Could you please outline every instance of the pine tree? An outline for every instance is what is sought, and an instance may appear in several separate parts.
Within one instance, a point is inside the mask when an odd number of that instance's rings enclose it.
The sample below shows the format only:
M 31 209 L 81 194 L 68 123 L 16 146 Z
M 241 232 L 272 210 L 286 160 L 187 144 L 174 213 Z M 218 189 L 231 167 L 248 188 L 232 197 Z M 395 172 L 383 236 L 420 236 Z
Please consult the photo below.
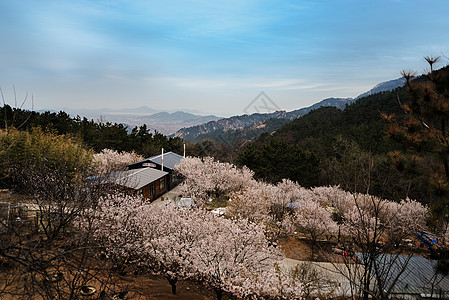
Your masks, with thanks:
M 409 71 L 402 71 L 402 75 L 406 80 L 406 84 L 408 88 L 408 99 L 397 98 L 405 114 L 401 124 L 393 115 L 381 114 L 382 118 L 390 123 L 386 133 L 403 144 L 404 151 L 389 153 L 393 163 L 398 169 L 411 171 L 418 168 L 420 172 L 426 172 L 429 179 L 429 186 L 435 201 L 431 203 L 435 211 L 445 214 L 449 212 L 447 205 L 449 204 L 449 80 L 449 68 L 445 67 L 439 70 L 434 70 L 434 65 L 440 61 L 440 57 L 424 57 L 430 67 L 429 73 L 415 79 L 415 72 Z

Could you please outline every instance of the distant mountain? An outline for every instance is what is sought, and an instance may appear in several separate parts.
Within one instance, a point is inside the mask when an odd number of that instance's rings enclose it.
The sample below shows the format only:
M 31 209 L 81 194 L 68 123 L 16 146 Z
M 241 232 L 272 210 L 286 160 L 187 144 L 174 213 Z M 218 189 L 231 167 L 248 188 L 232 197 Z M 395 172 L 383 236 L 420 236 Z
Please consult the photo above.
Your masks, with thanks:
M 151 114 L 157 112 L 157 110 L 150 108 L 146 106 L 140 106 L 142 107 L 132 108 L 126 108 L 118 110 L 109 110 L 109 113 L 114 114 L 121 114 L 126 113 L 131 114 L 135 114 L 140 115 L 138 114 L 144 115 Z
M 142 116 L 128 121 L 127 124 L 131 126 L 138 126 L 142 124 L 146 124 L 148 128 L 154 129 L 166 135 L 170 135 L 173 134 L 182 128 L 195 126 L 201 124 L 219 120 L 222 118 L 212 115 L 204 116 L 187 113 L 185 112 L 178 111 L 173 113 L 161 112 L 147 116 Z
M 234 116 L 229 118 L 224 118 L 217 121 L 213 121 L 188 128 L 183 128 L 177 131 L 174 136 L 183 138 L 188 141 L 193 141 L 195 142 L 203 140 L 210 137 L 214 138 L 221 134 L 231 131 L 237 130 L 252 126 L 260 123 L 272 118 L 277 119 L 286 119 L 286 111 L 277 111 L 273 113 L 258 113 L 247 115 Z
M 84 117 L 98 121 L 124 124 L 131 128 L 145 124 L 151 131 L 155 130 L 166 135 L 170 135 L 182 128 L 189 127 L 221 119 L 221 117 L 210 115 L 205 116 L 189 113 L 182 111 L 176 111 L 171 113 L 167 112 L 163 112 L 144 106 L 136 108 L 112 109 L 64 109 L 73 117 L 77 116 Z
M 355 101 L 357 99 L 349 98 L 327 98 L 317 103 L 305 108 L 303 108 L 289 112 L 286 114 L 289 120 L 290 119 L 294 119 L 304 115 L 315 109 L 317 109 L 321 107 L 326 107 L 330 106 L 335 107 L 341 109 L 343 109 L 348 105 Z
M 308 113 L 312 110 L 325 106 L 332 106 L 341 109 L 345 109 L 346 105 L 352 103 L 356 99 L 348 98 L 327 98 L 311 106 L 289 112 L 281 111 L 277 111 L 273 113 L 267 113 L 263 114 L 259 113 L 248 115 L 234 116 L 229 118 L 225 118 L 217 121 L 199 125 L 188 128 L 183 128 L 176 132 L 174 136 L 181 137 L 188 141 L 199 142 L 205 139 L 211 138 L 221 141 L 232 142 L 236 140 L 247 139 L 251 139 L 256 137 L 265 132 L 271 132 L 285 124 L 288 120 L 292 120 Z M 272 119 L 285 119 L 285 122 L 269 121 Z
M 210 119 L 209 121 L 213 119 L 217 119 L 217 117 L 211 115 L 207 116 L 201 116 L 181 111 L 177 111 L 173 113 L 163 112 L 156 113 L 146 117 L 144 118 L 148 118 L 152 120 L 167 121 L 180 121 L 185 122 L 192 121 L 196 120 L 200 118 L 206 119 Z
M 381 92 L 391 91 L 392 90 L 396 88 L 404 86 L 406 82 L 405 78 L 401 77 L 401 78 L 396 79 L 380 83 L 370 90 L 364 93 L 355 98 L 358 99 L 364 97 Z
M 113 109 L 77 109 L 79 110 L 63 109 L 74 117 L 78 115 L 90 119 L 124 124 L 131 128 L 145 124 L 151 130 L 156 130 L 166 135 L 178 136 L 183 138 L 188 141 L 192 141 L 196 142 L 211 138 L 221 141 L 229 142 L 232 136 L 231 140 L 246 139 L 251 139 L 265 132 L 271 133 L 284 124 L 289 120 L 295 119 L 321 107 L 328 106 L 344 109 L 348 105 L 360 98 L 380 92 L 391 90 L 404 85 L 404 79 L 400 78 L 378 84 L 372 89 L 362 94 L 355 98 L 328 98 L 310 106 L 289 112 L 283 111 L 278 111 L 271 113 L 259 113 L 248 115 L 235 116 L 228 118 L 222 118 L 212 115 L 203 116 L 191 110 L 168 112 L 160 111 L 144 106 L 135 108 Z M 287 120 L 281 122 L 275 121 L 270 119 L 282 119 Z
M 256 138 L 261 134 L 267 132 L 272 133 L 285 124 L 288 120 L 292 120 L 305 115 L 311 111 L 323 107 L 335 107 L 342 110 L 347 106 L 359 99 L 380 92 L 390 91 L 405 84 L 403 77 L 378 84 L 372 89 L 362 94 L 355 98 L 328 98 L 310 106 L 289 112 L 281 111 L 277 111 L 273 113 L 245 115 L 237 116 L 232 117 L 210 122 L 206 124 L 202 124 L 188 128 L 183 128 L 177 131 L 174 135 L 182 138 L 188 141 L 199 142 L 205 139 L 214 139 L 218 141 L 233 144 L 235 141 L 244 139 L 245 140 Z M 286 119 L 285 123 L 271 120 L 271 119 Z

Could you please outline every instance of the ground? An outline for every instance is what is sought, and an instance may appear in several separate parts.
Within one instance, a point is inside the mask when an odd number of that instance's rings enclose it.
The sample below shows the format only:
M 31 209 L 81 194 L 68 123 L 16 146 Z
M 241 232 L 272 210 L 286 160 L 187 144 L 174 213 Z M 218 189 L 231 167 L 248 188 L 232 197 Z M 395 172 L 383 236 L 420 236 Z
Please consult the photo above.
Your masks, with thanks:
M 284 251 L 287 258 L 303 261 L 330 262 L 342 262 L 343 260 L 341 255 L 333 253 L 336 246 L 336 242 L 319 241 L 314 247 L 314 254 L 312 259 L 312 244 L 311 240 L 304 236 L 296 234 L 296 235 L 288 236 L 280 238 L 279 243 L 281 247 Z
M 157 277 L 149 278 L 145 276 L 138 276 L 128 275 L 130 276 L 121 277 L 125 280 L 129 280 L 129 282 L 132 287 L 128 299 L 161 299 L 159 300 L 168 299 L 199 300 L 207 300 L 216 298 L 214 293 L 202 286 L 190 281 L 180 281 L 177 285 L 177 294 L 173 295 L 171 292 L 171 288 L 168 282 L 165 278 Z

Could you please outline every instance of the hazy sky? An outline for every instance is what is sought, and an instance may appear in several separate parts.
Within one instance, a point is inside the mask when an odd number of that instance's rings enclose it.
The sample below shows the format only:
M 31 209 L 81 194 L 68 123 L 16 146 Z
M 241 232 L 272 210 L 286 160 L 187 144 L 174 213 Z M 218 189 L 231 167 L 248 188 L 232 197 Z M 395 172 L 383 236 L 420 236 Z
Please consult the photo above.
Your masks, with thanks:
M 13 103 L 13 84 L 20 101 L 28 91 L 34 95 L 35 108 L 69 109 L 78 108 L 116 108 L 147 106 L 159 110 L 193 109 L 222 116 L 242 114 L 245 107 L 263 90 L 280 109 L 291 110 L 310 105 L 328 97 L 354 97 L 383 81 L 398 78 L 402 69 L 411 69 L 422 72 L 426 66 L 422 57 L 428 55 L 449 55 L 449 0 L 353 0 L 263 1 L 226 0 L 216 1 L 158 1 L 130 0 L 126 1 L 52 0 L 0 0 L 0 85 L 8 103 Z

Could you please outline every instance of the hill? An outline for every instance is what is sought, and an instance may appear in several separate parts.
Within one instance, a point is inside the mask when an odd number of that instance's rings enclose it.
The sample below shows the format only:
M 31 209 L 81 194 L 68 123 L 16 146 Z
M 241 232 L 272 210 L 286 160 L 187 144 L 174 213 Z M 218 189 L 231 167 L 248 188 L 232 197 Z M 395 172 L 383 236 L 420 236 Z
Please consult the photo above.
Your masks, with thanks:
M 273 113 L 258 113 L 247 115 L 234 116 L 229 118 L 224 118 L 217 121 L 213 121 L 203 124 L 187 128 L 183 128 L 174 134 L 175 137 L 180 137 L 187 141 L 191 141 L 198 142 L 211 137 L 217 137 L 222 134 L 226 133 L 230 131 L 234 131 L 253 126 L 271 119 L 286 119 L 286 111 L 277 111 Z
M 411 93 L 408 87 L 399 87 L 393 90 L 373 93 L 380 88 L 387 87 L 403 82 L 398 80 L 380 85 L 360 97 L 342 110 L 335 107 L 320 107 L 299 118 L 293 120 L 270 134 L 266 133 L 240 150 L 236 160 L 238 164 L 245 165 L 254 171 L 256 177 L 272 182 L 278 181 L 279 176 L 285 176 L 306 186 L 323 185 L 338 185 L 347 190 L 359 192 L 369 192 L 377 196 L 393 199 L 408 197 L 428 203 L 437 203 L 440 196 L 429 180 L 430 173 L 444 168 L 439 164 L 434 152 L 441 148 L 432 148 L 431 136 L 426 136 L 419 128 L 430 128 L 436 132 L 445 128 L 445 123 L 441 119 L 447 115 L 435 114 L 436 109 L 446 107 L 448 68 L 439 69 L 433 76 L 423 75 L 413 80 L 410 86 L 415 86 L 424 90 L 432 88 L 434 98 L 418 103 L 412 100 L 419 92 Z M 414 108 L 420 112 L 418 105 L 429 105 L 424 126 L 419 120 L 413 123 L 404 110 L 411 112 Z M 394 133 L 385 120 L 381 118 L 381 114 L 393 118 L 397 135 L 393 138 L 387 135 L 387 130 Z M 308 162 L 296 161 L 291 155 L 293 150 L 308 158 Z M 292 163 L 283 164 L 271 162 L 286 160 Z M 437 78 L 442 83 L 429 82 L 433 78 Z M 320 161 L 317 167 L 310 164 L 316 160 Z M 302 167 L 301 173 L 292 171 Z M 401 104 L 411 105 L 402 108 Z M 316 172 L 320 172 L 320 176 L 316 177 Z M 431 103 L 435 98 L 436 104 Z
M 207 139 L 212 139 L 221 143 L 232 145 L 237 141 L 241 143 L 256 138 L 264 133 L 272 133 L 290 121 L 305 115 L 312 111 L 321 107 L 335 107 L 341 110 L 357 100 L 366 96 L 385 91 L 389 91 L 403 85 L 405 81 L 402 79 L 396 79 L 378 84 L 372 89 L 360 95 L 356 98 L 328 98 L 310 106 L 289 112 L 281 111 L 277 111 L 273 113 L 259 113 L 248 115 L 241 115 L 210 122 L 196 126 L 183 128 L 177 131 L 174 136 L 182 138 L 187 141 L 200 142 Z
M 392 90 L 398 87 L 404 86 L 405 82 L 406 82 L 405 78 L 401 77 L 401 78 L 396 79 L 380 83 L 370 90 L 358 96 L 356 99 L 362 98 L 379 92 L 388 91 Z

